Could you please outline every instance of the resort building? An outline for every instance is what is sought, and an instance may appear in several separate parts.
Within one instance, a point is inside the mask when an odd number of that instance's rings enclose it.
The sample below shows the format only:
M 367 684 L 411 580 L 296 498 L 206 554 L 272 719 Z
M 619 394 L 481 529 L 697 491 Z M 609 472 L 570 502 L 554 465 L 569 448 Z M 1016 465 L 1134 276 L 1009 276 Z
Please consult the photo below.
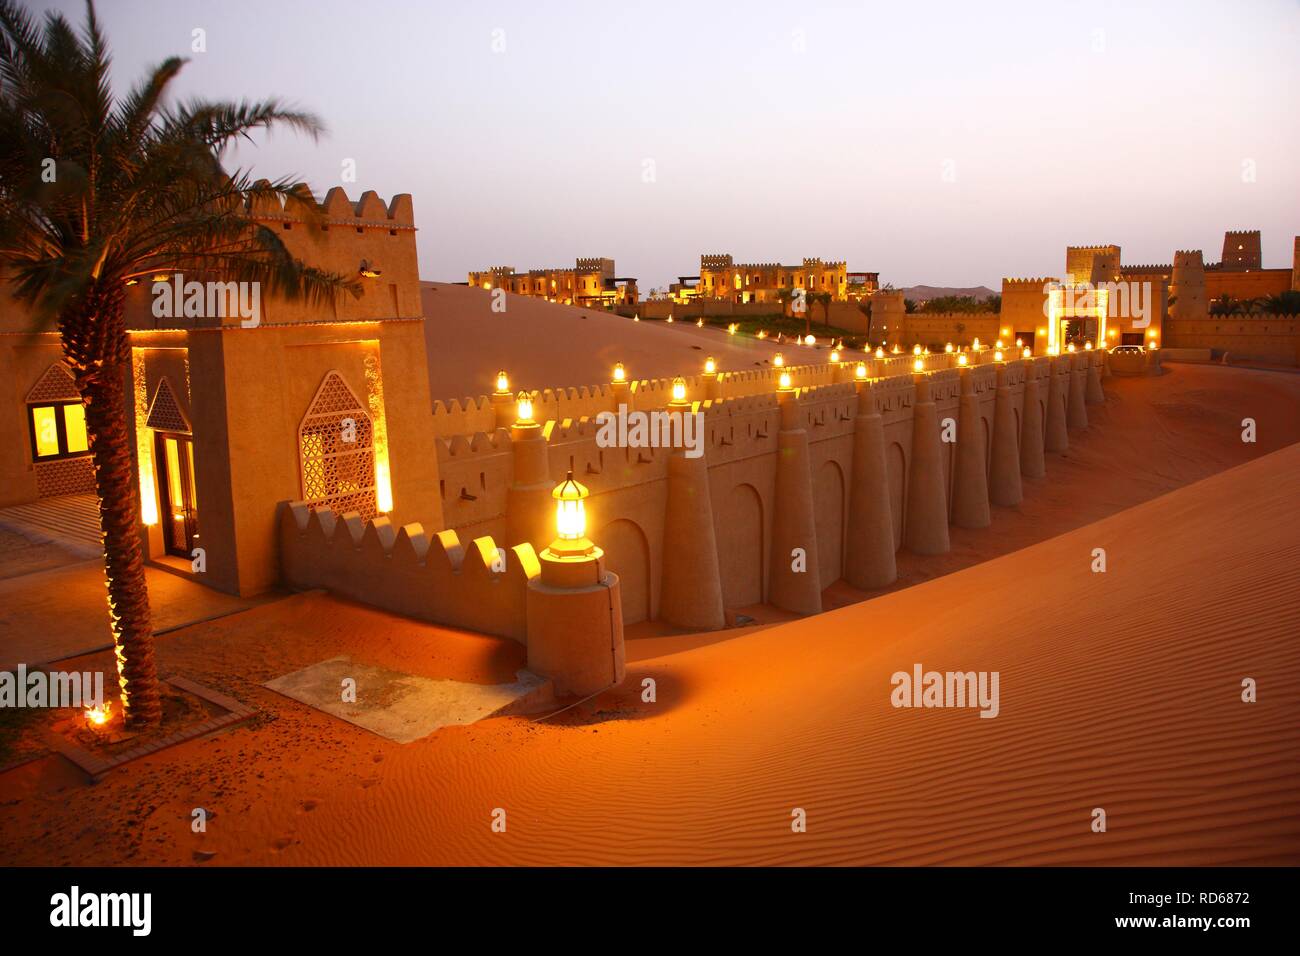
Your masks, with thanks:
M 818 258 L 805 258 L 800 265 L 783 265 L 775 263 L 736 263 L 730 254 L 701 254 L 699 275 L 682 277 L 669 288 L 676 301 L 685 303 L 694 298 L 723 300 L 737 304 L 778 302 L 793 289 L 803 289 L 810 293 L 828 293 L 833 301 L 845 301 L 871 296 L 879 287 L 879 273 L 848 272 L 845 261 L 824 261 Z
M 543 298 L 550 302 L 590 307 L 612 308 L 616 306 L 635 305 L 638 298 L 636 278 L 616 276 L 615 262 L 611 257 L 576 258 L 575 268 L 541 268 L 521 273 L 509 266 L 495 266 L 483 271 L 468 273 L 468 285 L 486 290 L 503 289 L 514 294 Z

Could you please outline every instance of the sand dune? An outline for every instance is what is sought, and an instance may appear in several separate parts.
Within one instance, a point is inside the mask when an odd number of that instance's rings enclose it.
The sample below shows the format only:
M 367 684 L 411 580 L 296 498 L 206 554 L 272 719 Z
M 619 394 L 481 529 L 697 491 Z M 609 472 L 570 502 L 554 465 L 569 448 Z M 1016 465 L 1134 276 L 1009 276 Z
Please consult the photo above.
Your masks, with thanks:
M 614 363 L 623 361 L 631 377 L 644 378 L 699 374 L 708 355 L 714 355 L 722 369 L 733 370 L 763 366 L 779 350 L 793 363 L 800 348 L 729 335 L 717 328 L 698 329 L 692 323 L 638 322 L 610 313 L 555 304 L 510 294 L 504 314 L 491 311 L 491 294 L 484 290 L 445 283 L 423 282 L 422 293 L 432 398 L 436 400 L 486 394 L 492 390 L 497 370 L 505 367 L 518 388 L 574 387 L 608 382 Z

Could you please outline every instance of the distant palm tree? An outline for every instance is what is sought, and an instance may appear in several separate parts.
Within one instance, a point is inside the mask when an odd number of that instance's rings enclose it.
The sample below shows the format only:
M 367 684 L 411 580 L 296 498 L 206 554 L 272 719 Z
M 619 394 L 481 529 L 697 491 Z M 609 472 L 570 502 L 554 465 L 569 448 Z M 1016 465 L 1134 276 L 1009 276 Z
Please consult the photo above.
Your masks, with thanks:
M 360 294 L 356 280 L 308 268 L 289 253 L 275 232 L 249 219 L 253 203 L 274 198 L 310 218 L 320 215 L 309 193 L 287 181 L 253 183 L 245 171 L 225 172 L 220 161 L 227 146 L 257 131 L 283 125 L 316 138 L 323 127 L 313 115 L 285 108 L 275 100 L 238 104 L 196 101 L 172 109 L 163 104 L 164 93 L 185 62 L 177 57 L 163 61 L 124 98 L 114 97 L 109 80 L 110 55 L 92 2 L 79 32 L 60 14 L 48 13 L 41 24 L 12 0 L 0 0 L 0 270 L 10 273 L 13 293 L 30 304 L 41 323 L 57 324 L 65 356 L 83 401 L 99 501 L 109 604 L 124 712 L 133 727 L 158 722 L 160 711 L 149 604 L 138 527 L 139 501 L 132 473 L 125 381 L 131 353 L 124 316 L 125 285 L 160 272 L 255 283 L 266 293 L 324 303 L 344 290 Z

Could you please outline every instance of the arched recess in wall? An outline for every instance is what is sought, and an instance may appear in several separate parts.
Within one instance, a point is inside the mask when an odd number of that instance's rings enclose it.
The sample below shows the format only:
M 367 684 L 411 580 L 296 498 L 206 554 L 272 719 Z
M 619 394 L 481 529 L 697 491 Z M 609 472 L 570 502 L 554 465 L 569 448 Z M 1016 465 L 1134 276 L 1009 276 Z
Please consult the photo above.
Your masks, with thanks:
M 763 579 L 764 531 L 762 500 L 758 492 L 751 484 L 740 484 L 730 491 L 718 512 L 715 524 L 724 603 L 727 608 L 745 607 L 762 602 L 764 596 Z
M 815 482 L 814 497 L 817 536 L 819 548 L 820 586 L 824 589 L 840 579 L 843 574 L 843 543 L 845 482 L 842 469 L 837 462 L 828 459 L 818 470 Z
M 624 623 L 630 625 L 649 619 L 651 590 L 649 549 L 648 540 L 638 524 L 629 519 L 617 519 L 601 529 L 596 538 L 605 553 L 606 567 L 619 577 Z
M 903 540 L 905 512 L 905 500 L 907 477 L 906 456 L 903 448 L 899 443 L 895 442 L 890 445 L 887 456 L 887 466 L 895 549 L 897 552 L 901 548 Z

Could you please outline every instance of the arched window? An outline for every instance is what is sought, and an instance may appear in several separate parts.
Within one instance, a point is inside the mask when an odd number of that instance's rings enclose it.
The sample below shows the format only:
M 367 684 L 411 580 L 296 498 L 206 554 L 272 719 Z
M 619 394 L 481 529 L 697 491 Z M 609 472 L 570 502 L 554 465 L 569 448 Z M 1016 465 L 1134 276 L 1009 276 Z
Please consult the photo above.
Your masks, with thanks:
M 299 449 L 303 500 L 311 507 L 327 506 L 337 514 L 356 512 L 366 521 L 376 515 L 376 487 L 372 420 L 366 408 L 336 370 L 326 374 L 299 427 Z

